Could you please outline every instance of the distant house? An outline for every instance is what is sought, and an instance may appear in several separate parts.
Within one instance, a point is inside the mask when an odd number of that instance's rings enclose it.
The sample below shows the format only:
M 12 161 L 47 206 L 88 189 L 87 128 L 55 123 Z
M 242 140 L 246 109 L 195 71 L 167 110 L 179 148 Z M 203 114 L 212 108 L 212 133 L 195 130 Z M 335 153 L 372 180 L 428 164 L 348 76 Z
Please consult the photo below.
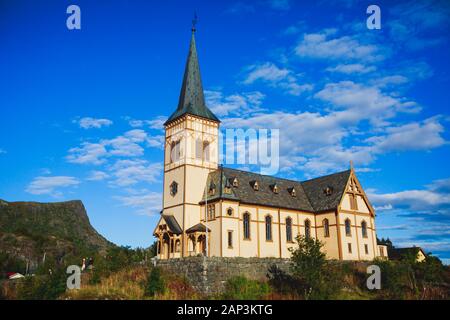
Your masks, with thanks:
M 426 259 L 427 255 L 426 254 L 423 250 L 422 248 L 418 247 L 398 248 L 390 247 L 388 249 L 389 254 L 389 258 L 392 260 L 401 260 L 409 256 L 415 256 L 416 262 L 422 262 Z

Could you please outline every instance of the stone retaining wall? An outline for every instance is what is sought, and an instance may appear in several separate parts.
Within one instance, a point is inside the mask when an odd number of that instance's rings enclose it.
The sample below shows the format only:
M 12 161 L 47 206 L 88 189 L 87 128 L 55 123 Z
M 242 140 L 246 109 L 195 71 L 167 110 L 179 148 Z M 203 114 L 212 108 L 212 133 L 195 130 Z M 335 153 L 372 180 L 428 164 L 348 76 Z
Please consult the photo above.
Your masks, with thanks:
M 224 291 L 224 285 L 229 278 L 236 276 L 244 276 L 250 279 L 259 280 L 267 280 L 267 274 L 270 267 L 275 265 L 283 271 L 288 272 L 291 264 L 290 259 L 268 258 L 245 258 L 237 257 L 233 258 L 196 256 L 198 257 L 190 257 L 166 260 L 155 260 L 155 265 L 168 272 L 174 273 L 185 277 L 196 290 L 205 294 L 216 294 Z

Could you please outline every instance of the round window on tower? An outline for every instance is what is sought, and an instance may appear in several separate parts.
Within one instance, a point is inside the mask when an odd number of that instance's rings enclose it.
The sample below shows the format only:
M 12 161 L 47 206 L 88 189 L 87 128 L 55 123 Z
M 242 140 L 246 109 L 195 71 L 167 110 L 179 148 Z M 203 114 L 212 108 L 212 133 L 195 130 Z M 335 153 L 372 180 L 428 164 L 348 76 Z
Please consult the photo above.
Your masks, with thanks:
M 173 197 L 174 196 L 177 194 L 178 190 L 178 183 L 174 181 L 173 181 L 170 186 L 170 193 Z

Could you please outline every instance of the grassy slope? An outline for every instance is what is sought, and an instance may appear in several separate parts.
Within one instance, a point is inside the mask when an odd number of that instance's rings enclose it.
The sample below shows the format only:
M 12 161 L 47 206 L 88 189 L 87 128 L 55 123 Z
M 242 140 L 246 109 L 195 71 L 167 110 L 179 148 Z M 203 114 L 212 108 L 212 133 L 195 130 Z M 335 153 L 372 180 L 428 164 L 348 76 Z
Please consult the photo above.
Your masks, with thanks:
M 5 252 L 24 260 L 30 260 L 32 264 L 37 264 L 46 252 L 47 256 L 59 260 L 68 254 L 76 254 L 88 250 L 105 251 L 107 247 L 113 245 L 104 238 L 91 226 L 82 201 L 73 201 L 53 203 L 19 202 L 7 202 L 0 199 L 0 251 Z

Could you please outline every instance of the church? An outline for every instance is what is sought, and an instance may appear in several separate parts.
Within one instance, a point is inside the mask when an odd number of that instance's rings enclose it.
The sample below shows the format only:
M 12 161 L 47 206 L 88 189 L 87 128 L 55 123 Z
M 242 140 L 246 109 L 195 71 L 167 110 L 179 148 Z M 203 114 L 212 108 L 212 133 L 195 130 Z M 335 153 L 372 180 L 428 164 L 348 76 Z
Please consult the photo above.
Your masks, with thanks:
M 375 212 L 352 167 L 348 170 L 300 182 L 219 166 L 219 131 L 220 121 L 205 104 L 195 40 L 195 28 L 193 28 L 177 109 L 165 122 L 163 205 L 159 221 L 153 232 L 157 240 L 157 258 L 168 259 L 199 255 L 222 257 L 265 257 L 290 258 L 289 248 L 297 246 L 295 240 L 298 235 L 317 238 L 324 244 L 323 249 L 328 259 L 347 260 L 372 260 L 377 257 L 387 258 L 387 247 L 377 244 L 375 221 Z

